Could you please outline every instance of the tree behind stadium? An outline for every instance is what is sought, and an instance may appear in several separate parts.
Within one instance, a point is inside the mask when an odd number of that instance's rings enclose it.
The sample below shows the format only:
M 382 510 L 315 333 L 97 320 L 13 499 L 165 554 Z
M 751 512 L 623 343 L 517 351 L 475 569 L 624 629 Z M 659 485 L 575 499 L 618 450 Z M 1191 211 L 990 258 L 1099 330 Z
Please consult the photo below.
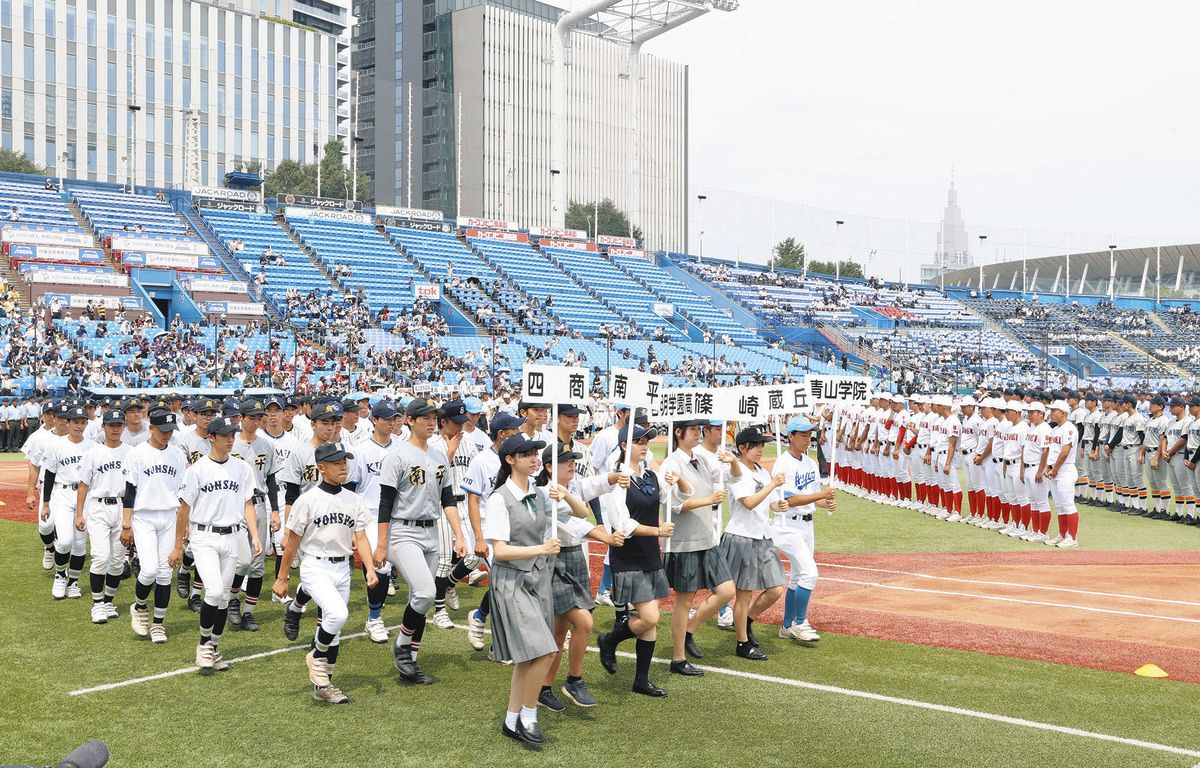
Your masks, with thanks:
M 571 201 L 568 207 L 565 219 L 565 227 L 570 229 L 585 230 L 593 239 L 597 234 L 613 236 L 631 237 L 642 241 L 643 235 L 641 228 L 635 226 L 631 228 L 628 217 L 609 197 L 597 202 L 589 202 Z

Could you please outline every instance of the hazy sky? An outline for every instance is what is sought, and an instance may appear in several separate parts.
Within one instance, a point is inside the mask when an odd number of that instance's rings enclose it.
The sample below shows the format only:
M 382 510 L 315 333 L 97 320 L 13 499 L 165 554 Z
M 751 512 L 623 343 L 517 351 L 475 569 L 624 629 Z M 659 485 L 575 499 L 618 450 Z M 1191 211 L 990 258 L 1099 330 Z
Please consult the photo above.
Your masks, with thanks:
M 920 222 L 909 225 L 909 269 L 932 254 L 952 164 L 972 243 L 981 232 L 989 235 L 985 259 L 1019 258 L 1023 238 L 1030 257 L 1066 250 L 1066 231 L 1075 233 L 1072 250 L 1143 244 L 1159 235 L 1171 241 L 1200 241 L 1200 106 L 1195 32 L 1200 26 L 1200 5 L 1184 2 L 1011 2 L 989 5 L 948 1 L 860 0 L 835 4 L 792 0 L 743 0 L 736 13 L 714 12 L 647 45 L 647 51 L 690 65 L 692 252 L 697 246 L 696 192 L 705 192 L 706 253 L 732 255 L 740 242 L 741 258 L 765 260 L 770 241 L 805 230 L 803 207 L 769 204 L 768 199 L 809 204 L 808 239 L 814 252 L 833 253 L 836 217 L 848 221 L 840 235 L 843 252 L 862 260 L 875 247 L 877 270 L 893 277 L 904 263 L 904 219 Z M 855 213 L 894 220 L 868 223 Z M 739 203 L 720 189 L 748 196 Z

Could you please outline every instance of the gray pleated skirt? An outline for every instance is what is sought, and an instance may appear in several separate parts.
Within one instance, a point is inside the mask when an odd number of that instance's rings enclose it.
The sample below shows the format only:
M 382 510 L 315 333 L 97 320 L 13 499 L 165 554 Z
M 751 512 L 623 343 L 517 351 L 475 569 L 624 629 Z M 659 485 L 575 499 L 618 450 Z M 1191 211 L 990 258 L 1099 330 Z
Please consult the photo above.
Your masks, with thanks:
M 729 568 L 718 546 L 707 550 L 677 553 L 665 553 L 664 558 L 664 571 L 669 584 L 677 592 L 695 592 L 702 589 L 714 590 L 718 584 L 731 580 Z
M 529 572 L 506 566 L 502 561 L 497 561 L 491 569 L 491 605 L 492 649 L 497 660 L 519 663 L 535 659 L 557 651 L 552 629 L 554 617 L 552 587 L 553 558 L 540 557 Z
M 613 573 L 613 587 L 611 597 L 615 604 L 634 604 L 647 602 L 664 598 L 669 594 L 670 588 L 663 570 L 660 568 L 647 571 L 617 571 Z
M 562 549 L 556 557 L 552 576 L 553 611 L 556 616 L 578 608 L 590 610 L 595 607 L 590 591 L 590 579 L 585 556 L 580 545 Z
M 770 539 L 755 539 L 724 533 L 719 548 L 737 590 L 761 590 L 783 585 L 786 581 L 783 565 L 776 552 Z

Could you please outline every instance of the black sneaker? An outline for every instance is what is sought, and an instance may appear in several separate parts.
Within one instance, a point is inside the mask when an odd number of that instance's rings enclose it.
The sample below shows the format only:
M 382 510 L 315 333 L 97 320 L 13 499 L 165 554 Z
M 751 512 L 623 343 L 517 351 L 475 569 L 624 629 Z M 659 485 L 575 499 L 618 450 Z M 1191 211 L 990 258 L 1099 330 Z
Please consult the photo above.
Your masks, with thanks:
M 199 613 L 201 609 L 202 601 L 201 595 L 197 594 L 191 596 L 188 600 L 187 605 L 188 609 L 195 613 Z
M 757 647 L 748 642 L 742 643 L 742 642 L 737 643 L 735 652 L 738 657 L 750 660 L 761 661 L 767 660 L 768 656 Z
M 548 709 L 553 712 L 563 712 L 566 708 L 565 703 L 548 687 L 543 687 L 539 695 L 538 700 L 538 705 Z
M 296 641 L 299 631 L 301 614 L 297 611 L 291 610 L 291 607 L 285 607 L 283 617 L 282 627 L 285 638 L 290 641 Z
M 584 681 L 582 679 L 575 681 L 567 681 L 561 689 L 562 693 L 577 706 L 587 708 L 596 706 L 597 702 L 591 693 Z
M 685 659 L 683 660 L 673 660 L 670 664 L 670 672 L 676 674 L 687 676 L 703 676 L 704 672 Z
M 242 614 L 240 624 L 238 625 L 242 631 L 252 632 L 256 632 L 260 630 L 260 626 L 251 613 L 246 612 Z
M 176 584 L 176 593 L 182 599 L 187 599 L 190 593 L 191 581 L 191 570 L 181 567 L 178 572 Z
M 227 611 L 229 623 L 236 627 L 240 627 L 242 620 L 241 602 L 239 598 L 231 598 L 228 604 Z
M 418 667 L 411 654 L 411 647 L 407 645 L 393 645 L 394 665 L 402 681 L 416 685 L 425 685 L 432 684 L 433 680 Z

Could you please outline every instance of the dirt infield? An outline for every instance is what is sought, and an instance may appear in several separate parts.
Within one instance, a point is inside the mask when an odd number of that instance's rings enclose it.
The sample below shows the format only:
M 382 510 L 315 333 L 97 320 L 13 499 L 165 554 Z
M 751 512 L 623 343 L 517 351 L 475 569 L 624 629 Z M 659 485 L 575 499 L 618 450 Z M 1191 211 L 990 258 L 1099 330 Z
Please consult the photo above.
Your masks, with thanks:
M 1078 552 L 873 555 L 854 556 L 817 553 L 822 576 L 813 602 L 812 622 L 823 630 L 1129 673 L 1147 663 L 1156 663 L 1174 679 L 1200 683 L 1200 552 Z

